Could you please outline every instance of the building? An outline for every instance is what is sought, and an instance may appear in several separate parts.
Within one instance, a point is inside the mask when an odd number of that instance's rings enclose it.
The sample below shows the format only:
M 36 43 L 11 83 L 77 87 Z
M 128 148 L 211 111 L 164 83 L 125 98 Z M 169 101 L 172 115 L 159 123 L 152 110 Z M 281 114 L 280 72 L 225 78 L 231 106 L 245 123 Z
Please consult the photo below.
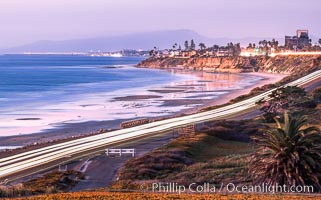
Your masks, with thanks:
M 160 50 L 161 57 L 169 57 L 170 55 L 170 51 L 166 49 L 161 51 Z
M 181 51 L 181 56 L 184 57 L 191 57 L 197 54 L 197 51 L 195 50 L 190 50 L 186 51 Z
M 181 50 L 170 50 L 169 55 L 169 57 L 175 57 L 180 56 L 181 52 Z
M 220 50 L 216 52 L 216 56 L 219 57 L 223 57 L 232 56 L 230 51 L 228 50 Z
M 290 49 L 292 49 L 296 50 L 305 48 L 310 46 L 310 40 L 308 32 L 308 30 L 297 30 L 297 32 L 296 36 L 285 36 L 285 48 Z

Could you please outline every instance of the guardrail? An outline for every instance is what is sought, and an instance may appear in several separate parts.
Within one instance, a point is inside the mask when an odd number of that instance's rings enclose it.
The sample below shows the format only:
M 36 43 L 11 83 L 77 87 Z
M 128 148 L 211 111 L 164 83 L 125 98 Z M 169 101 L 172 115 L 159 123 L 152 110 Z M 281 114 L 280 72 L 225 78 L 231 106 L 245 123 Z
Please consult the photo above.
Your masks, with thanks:
M 108 157 L 110 154 L 119 154 L 117 155 L 122 156 L 124 154 L 131 154 L 132 156 L 133 157 L 134 157 L 136 152 L 135 149 L 106 149 L 105 152 Z
M 145 118 L 141 119 L 138 119 L 129 121 L 125 121 L 120 124 L 120 128 L 128 128 L 140 125 L 146 124 L 152 122 L 149 119 Z

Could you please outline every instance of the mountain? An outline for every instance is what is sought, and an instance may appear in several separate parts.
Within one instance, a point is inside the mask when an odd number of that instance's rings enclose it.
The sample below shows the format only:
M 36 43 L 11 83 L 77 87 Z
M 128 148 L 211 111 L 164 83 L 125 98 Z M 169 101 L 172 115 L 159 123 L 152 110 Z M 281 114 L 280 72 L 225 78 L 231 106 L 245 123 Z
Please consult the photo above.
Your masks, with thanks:
M 194 39 L 195 41 L 210 42 L 210 39 L 199 34 L 193 31 L 187 30 L 174 30 L 172 31 L 161 31 L 147 32 L 115 36 L 104 37 L 96 38 L 80 39 L 57 41 L 40 41 L 25 45 L 6 49 L 2 49 L 2 53 L 11 53 L 34 52 L 88 52 L 92 50 L 95 51 L 101 50 L 102 51 L 114 51 L 124 49 L 150 49 L 156 46 L 161 49 L 167 48 L 171 48 L 174 43 L 179 43 L 183 45 L 185 40 L 189 40 Z
M 238 42 L 245 46 L 250 42 L 257 42 L 264 39 L 273 39 L 271 38 L 253 38 L 253 37 L 234 39 L 236 38 L 211 38 L 201 35 L 194 31 L 182 29 L 184 30 L 180 30 L 158 31 L 137 33 L 117 36 L 102 37 L 96 38 L 79 39 L 55 41 L 52 40 L 40 41 L 20 46 L 0 50 L 0 53 L 25 53 L 23 52 L 44 53 L 48 52 L 57 53 L 83 52 L 96 51 L 115 51 L 125 49 L 151 49 L 155 46 L 161 49 L 171 48 L 175 42 L 179 44 L 184 48 L 184 41 L 194 39 L 196 45 L 202 42 L 209 46 L 214 44 L 225 45 L 229 42 L 237 43 Z M 279 41 L 282 42 L 283 39 Z

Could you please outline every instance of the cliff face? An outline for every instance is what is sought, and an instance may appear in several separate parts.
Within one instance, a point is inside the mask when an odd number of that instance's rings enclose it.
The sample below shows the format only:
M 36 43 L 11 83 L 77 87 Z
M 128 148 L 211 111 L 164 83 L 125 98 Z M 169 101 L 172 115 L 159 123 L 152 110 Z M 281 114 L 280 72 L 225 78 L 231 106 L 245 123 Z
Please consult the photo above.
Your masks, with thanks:
M 201 70 L 213 72 L 226 72 L 233 73 L 252 72 L 256 71 L 261 72 L 277 73 L 288 74 L 295 74 L 299 73 L 303 71 L 310 71 L 316 69 L 321 66 L 321 56 L 277 56 L 273 57 L 259 56 L 254 57 L 207 57 L 185 58 L 150 58 L 145 60 L 138 64 L 139 67 L 156 68 L 180 68 L 197 70 Z

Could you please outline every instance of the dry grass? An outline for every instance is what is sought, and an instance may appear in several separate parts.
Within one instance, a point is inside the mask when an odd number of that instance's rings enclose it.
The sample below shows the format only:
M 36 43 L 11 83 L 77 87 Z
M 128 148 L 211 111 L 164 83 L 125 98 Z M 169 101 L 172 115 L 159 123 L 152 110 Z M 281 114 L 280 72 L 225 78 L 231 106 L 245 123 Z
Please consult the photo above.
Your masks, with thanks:
M 248 168 L 248 155 L 254 151 L 254 147 L 249 143 L 251 135 L 258 134 L 261 126 L 250 122 L 220 121 L 206 124 L 211 128 L 206 129 L 201 133 L 187 137 L 179 137 L 166 145 L 143 156 L 129 160 L 119 172 L 119 180 L 113 184 L 111 188 L 116 189 L 137 189 L 142 182 L 147 183 L 158 181 L 165 182 L 174 182 L 185 185 L 188 185 L 193 182 L 200 183 L 207 183 L 218 184 L 227 182 L 246 183 L 250 181 L 247 174 Z
M 180 194 L 182 195 L 174 194 L 163 194 L 141 193 L 130 193 L 108 192 L 78 192 L 76 193 L 67 193 L 48 195 L 37 196 L 24 198 L 22 199 L 31 200 L 64 200 L 68 199 L 79 200 L 102 200 L 106 199 L 115 200 L 129 200 L 133 199 L 138 200 L 145 200 L 149 199 L 154 200 L 176 199 L 185 200 L 210 200 L 214 199 L 221 200 L 236 200 L 240 199 L 253 200 L 298 200 L 309 199 L 313 200 L 317 199 L 321 199 L 321 195 L 287 195 L 279 194 L 275 195 L 261 194 L 232 194 L 228 195 L 220 194 Z
M 45 194 L 61 192 L 68 192 L 79 180 L 83 178 L 83 174 L 75 171 L 70 170 L 65 172 L 54 172 L 48 173 L 38 178 L 25 182 L 25 183 L 0 189 L 0 198 L 5 197 L 27 196 L 30 195 Z

